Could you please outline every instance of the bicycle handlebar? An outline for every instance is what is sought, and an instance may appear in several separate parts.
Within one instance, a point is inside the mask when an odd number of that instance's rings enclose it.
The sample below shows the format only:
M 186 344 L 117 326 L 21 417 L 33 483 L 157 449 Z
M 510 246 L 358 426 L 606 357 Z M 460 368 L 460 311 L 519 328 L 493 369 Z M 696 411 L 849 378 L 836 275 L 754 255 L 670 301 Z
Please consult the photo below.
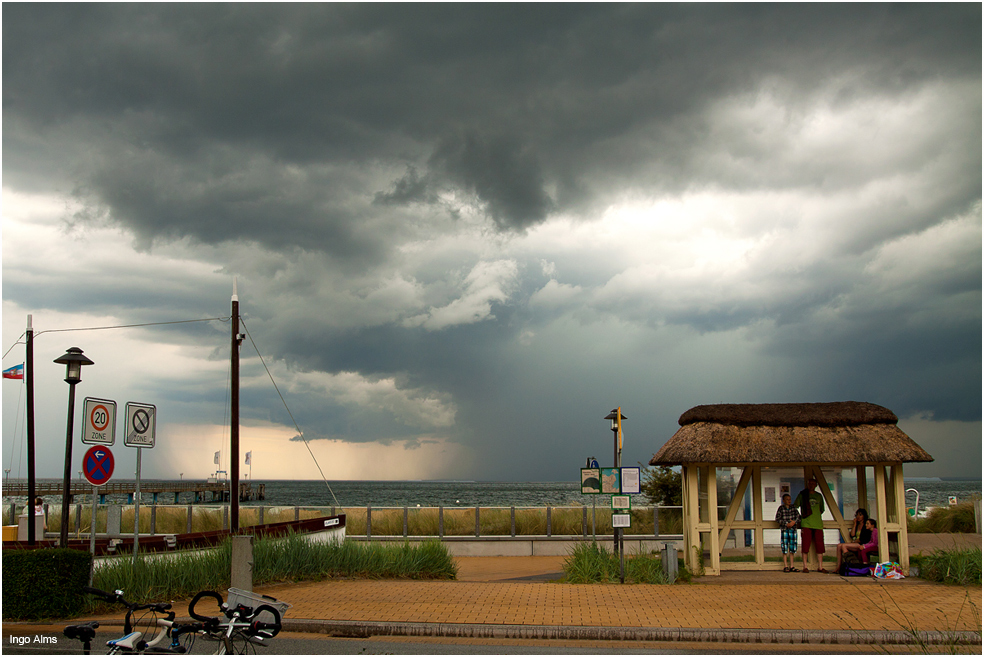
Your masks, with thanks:
M 264 638 L 273 638 L 281 631 L 282 623 L 281 613 L 275 608 L 269 605 L 264 604 L 255 608 L 250 618 L 256 618 L 263 612 L 268 612 L 272 614 L 274 618 L 274 623 L 269 623 L 253 620 L 248 629 L 248 633 L 255 636 L 262 634 Z
M 114 603 L 119 602 L 128 607 L 131 605 L 122 598 L 122 592 L 109 593 L 95 588 L 86 586 L 82 588 L 84 592 L 103 599 L 105 602 Z
M 214 591 L 201 591 L 197 593 L 189 604 L 189 615 L 196 620 L 204 623 L 217 622 L 217 618 L 205 616 L 196 613 L 195 608 L 198 602 L 203 598 L 208 597 L 213 598 L 218 601 L 220 608 L 224 603 L 224 602 L 220 594 Z

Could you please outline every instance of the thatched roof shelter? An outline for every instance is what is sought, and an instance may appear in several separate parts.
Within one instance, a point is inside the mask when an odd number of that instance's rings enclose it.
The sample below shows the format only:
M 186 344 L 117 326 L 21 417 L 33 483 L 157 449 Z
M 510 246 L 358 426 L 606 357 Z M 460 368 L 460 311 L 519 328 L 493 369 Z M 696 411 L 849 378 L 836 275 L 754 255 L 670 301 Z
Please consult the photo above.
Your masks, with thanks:
M 897 416 L 887 408 L 866 402 L 836 402 L 832 403 L 771 404 L 726 404 L 697 406 L 684 413 L 679 420 L 681 427 L 651 459 L 650 465 L 676 465 L 686 463 L 877 463 L 928 462 L 934 459 L 899 428 Z
M 727 404 L 696 406 L 679 417 L 680 428 L 653 456 L 649 465 L 681 465 L 682 472 L 685 562 L 694 571 L 705 569 L 702 552 L 709 548 L 708 574 L 720 574 L 722 566 L 731 569 L 769 569 L 777 566 L 766 561 L 763 548 L 765 531 L 776 531 L 777 525 L 765 508 L 763 474 L 802 469 L 802 482 L 815 477 L 831 518 L 824 520 L 824 529 L 837 530 L 846 540 L 849 523 L 843 516 L 825 476 L 853 468 L 857 479 L 857 501 L 868 504 L 867 471 L 873 472 L 875 488 L 874 516 L 879 520 L 879 561 L 888 560 L 890 543 L 897 544 L 899 562 L 908 569 L 908 552 L 902 463 L 933 461 L 931 456 L 897 427 L 898 417 L 887 408 L 865 402 L 785 404 Z M 755 563 L 721 563 L 721 549 L 734 529 L 754 532 Z M 724 518 L 719 520 L 716 473 L 719 467 L 741 469 L 741 475 Z M 744 501 L 746 491 L 751 493 L 753 509 L 750 515 Z M 775 486 L 769 488 L 769 496 L 775 495 Z

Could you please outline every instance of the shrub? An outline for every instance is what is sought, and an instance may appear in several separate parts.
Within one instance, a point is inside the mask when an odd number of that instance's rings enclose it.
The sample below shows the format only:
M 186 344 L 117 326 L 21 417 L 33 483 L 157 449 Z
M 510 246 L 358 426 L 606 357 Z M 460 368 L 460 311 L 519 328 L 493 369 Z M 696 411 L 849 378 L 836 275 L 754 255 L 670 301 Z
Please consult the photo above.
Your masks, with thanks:
M 331 577 L 347 577 L 435 579 L 455 579 L 458 570 L 446 546 L 436 540 L 420 544 L 387 545 L 376 543 L 365 544 L 353 542 L 312 543 L 302 535 L 290 534 L 285 538 L 258 539 L 253 545 L 253 583 L 258 585 L 287 581 L 319 580 Z M 174 554 L 153 558 L 138 555 L 135 564 L 131 558 L 119 559 L 96 569 L 93 586 L 108 591 L 119 589 L 125 591 L 127 600 L 140 603 L 189 597 L 201 590 L 221 590 L 229 587 L 231 568 L 231 540 L 227 539 L 216 549 Z
M 613 582 L 619 580 L 620 566 L 617 556 L 596 542 L 590 543 L 580 543 L 575 546 L 563 566 L 567 581 L 571 583 L 584 583 Z
M 934 550 L 930 555 L 922 555 L 918 560 L 921 578 L 933 581 L 966 586 L 973 584 L 980 585 L 982 581 L 982 551 L 979 547 L 962 549 Z
M 14 620 L 37 620 L 70 617 L 82 613 L 85 603 L 82 588 L 87 585 L 93 557 L 88 552 L 59 548 L 53 549 L 19 550 L 4 550 L 2 558 L 3 586 L 3 618 Z
M 915 533 L 975 533 L 975 527 L 974 506 L 972 502 L 965 502 L 954 506 L 940 507 L 933 508 L 925 518 L 908 519 L 908 531 Z
M 563 565 L 567 583 L 607 583 L 621 581 L 621 565 L 618 556 L 597 542 L 585 543 L 576 544 Z M 626 555 L 625 564 L 625 581 L 629 583 L 662 584 L 668 583 L 662 568 L 661 558 L 653 553 L 642 553 L 633 555 Z

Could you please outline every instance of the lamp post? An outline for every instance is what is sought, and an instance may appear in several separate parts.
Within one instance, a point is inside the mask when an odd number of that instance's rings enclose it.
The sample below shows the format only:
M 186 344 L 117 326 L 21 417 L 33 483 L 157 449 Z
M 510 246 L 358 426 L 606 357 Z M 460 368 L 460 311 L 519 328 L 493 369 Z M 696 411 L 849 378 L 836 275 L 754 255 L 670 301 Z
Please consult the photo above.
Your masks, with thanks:
M 611 430 L 613 431 L 614 447 L 614 466 L 618 471 L 619 481 L 621 485 L 621 454 L 620 433 L 620 421 L 628 418 L 620 413 L 620 408 L 615 408 L 604 418 L 611 421 Z M 619 528 L 613 528 L 614 538 L 614 553 L 620 555 L 621 569 L 621 580 L 624 584 L 624 561 L 623 546 L 621 541 L 623 529 Z
M 73 439 L 73 430 L 75 387 L 81 380 L 81 369 L 83 365 L 93 365 L 93 361 L 84 356 L 82 350 L 77 347 L 71 347 L 64 355 L 53 362 L 66 365 L 66 374 L 65 381 L 70 385 L 68 406 L 66 443 L 61 516 L 60 543 L 62 547 L 67 547 L 68 535 L 70 492 L 70 481 Z

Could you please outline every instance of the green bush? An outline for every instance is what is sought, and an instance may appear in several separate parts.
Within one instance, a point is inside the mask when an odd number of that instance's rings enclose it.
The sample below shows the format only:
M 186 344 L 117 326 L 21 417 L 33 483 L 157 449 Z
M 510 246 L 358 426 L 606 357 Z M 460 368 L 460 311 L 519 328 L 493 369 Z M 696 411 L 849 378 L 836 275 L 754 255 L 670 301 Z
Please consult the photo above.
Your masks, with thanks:
M 259 585 L 288 581 L 320 580 L 333 577 L 400 578 L 425 579 L 455 579 L 458 569 L 445 545 L 435 540 L 419 544 L 388 545 L 377 543 L 312 543 L 302 535 L 290 534 L 284 538 L 257 539 L 253 547 L 253 584 Z M 130 558 L 120 559 L 96 569 L 93 586 L 108 591 L 122 589 L 129 601 L 141 603 L 190 597 L 201 590 L 224 590 L 230 585 L 231 561 L 231 540 L 227 540 L 215 549 L 147 558 L 141 554 L 134 563 Z
M 923 555 L 913 560 L 920 567 L 920 577 L 924 579 L 951 584 L 956 584 L 967 586 L 974 584 L 981 585 L 982 581 L 982 550 L 978 548 L 967 548 L 963 549 L 934 550 L 930 555 Z
M 37 620 L 72 617 L 83 612 L 85 602 L 82 590 L 88 583 L 93 558 L 87 551 L 60 549 L 4 550 L 2 558 L 3 586 L 3 618 L 13 620 Z
M 567 583 L 610 583 L 619 582 L 621 578 L 621 565 L 618 556 L 599 543 L 577 543 L 563 565 Z M 650 553 L 626 555 L 625 566 L 625 582 L 630 583 L 663 584 L 668 583 L 662 568 L 661 560 L 657 555 Z
M 940 507 L 933 508 L 925 518 L 908 519 L 908 531 L 914 533 L 975 533 L 975 527 L 974 506 L 972 502 L 965 502 L 954 506 Z

